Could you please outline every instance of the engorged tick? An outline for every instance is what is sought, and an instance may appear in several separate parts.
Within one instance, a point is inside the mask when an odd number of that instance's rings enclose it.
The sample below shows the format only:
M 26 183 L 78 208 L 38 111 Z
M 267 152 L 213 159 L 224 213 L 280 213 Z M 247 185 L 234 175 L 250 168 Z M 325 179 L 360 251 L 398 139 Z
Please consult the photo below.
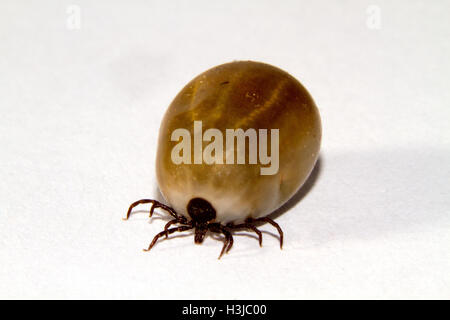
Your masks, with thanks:
M 321 139 L 321 127 L 320 116 L 313 100 L 305 88 L 294 78 L 284 71 L 267 64 L 249 61 L 238 61 L 217 66 L 201 74 L 188 83 L 172 102 L 165 115 L 160 128 L 156 164 L 157 179 L 160 191 L 170 206 L 151 199 L 145 199 L 134 202 L 129 208 L 125 219 L 129 218 L 133 208 L 140 204 L 151 203 L 150 218 L 156 208 L 162 208 L 174 218 L 165 225 L 164 230 L 156 235 L 146 251 L 150 250 L 162 236 L 194 229 L 194 241 L 198 244 L 202 243 L 207 232 L 220 233 L 226 237 L 219 258 L 233 246 L 232 230 L 246 229 L 256 233 L 262 246 L 262 233 L 255 225 L 264 222 L 272 224 L 279 232 L 281 249 L 283 242 L 283 233 L 279 225 L 267 216 L 285 203 L 303 185 L 317 161 Z M 264 129 L 276 131 L 278 140 L 272 141 L 266 136 L 268 144 L 265 152 L 260 148 L 263 135 L 259 135 L 257 147 L 251 145 L 251 132 L 264 133 Z M 228 135 L 230 129 L 236 129 L 232 144 L 222 144 L 221 137 Z M 190 140 L 179 142 L 180 136 L 173 137 L 173 132 L 182 128 Z M 268 161 L 277 162 L 274 170 L 267 170 Z M 198 140 L 199 130 L 194 130 L 194 123 L 199 124 L 203 131 Z M 245 147 L 239 149 L 239 137 L 244 141 Z M 191 146 L 192 135 L 194 150 L 186 148 Z M 234 148 L 234 137 L 237 141 L 238 147 Z M 273 149 L 276 141 L 279 149 Z M 245 156 L 240 158 L 240 152 L 244 152 Z M 237 164 L 230 160 L 238 159 Z M 177 149 L 181 143 L 184 147 Z M 270 157 L 266 151 L 271 150 Z M 206 158 L 210 161 L 200 162 Z

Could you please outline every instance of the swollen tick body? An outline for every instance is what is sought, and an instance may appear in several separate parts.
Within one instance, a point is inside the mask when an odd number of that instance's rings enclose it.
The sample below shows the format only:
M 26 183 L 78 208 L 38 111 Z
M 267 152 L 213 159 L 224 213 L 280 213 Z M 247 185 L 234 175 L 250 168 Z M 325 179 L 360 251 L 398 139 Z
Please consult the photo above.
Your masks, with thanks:
M 267 216 L 286 202 L 303 185 L 317 161 L 321 139 L 321 127 L 320 116 L 313 100 L 305 88 L 294 78 L 284 71 L 267 64 L 249 61 L 238 61 L 217 66 L 202 73 L 185 86 L 170 105 L 161 124 L 156 159 L 156 168 L 158 184 L 162 194 L 171 207 L 165 205 L 155 200 L 145 199 L 134 202 L 128 210 L 126 220 L 130 216 L 132 209 L 139 204 L 151 203 L 150 216 L 155 208 L 162 208 L 174 218 L 166 224 L 163 231 L 156 235 L 147 250 L 151 249 L 159 238 L 173 233 L 195 229 L 195 243 L 202 243 L 207 232 L 221 233 L 226 237 L 220 256 L 231 249 L 233 243 L 232 230 L 245 229 L 256 232 L 261 246 L 263 237 L 255 224 L 266 221 L 278 229 L 281 248 L 283 243 L 283 233 L 279 225 Z M 170 228 L 174 223 L 180 226 Z

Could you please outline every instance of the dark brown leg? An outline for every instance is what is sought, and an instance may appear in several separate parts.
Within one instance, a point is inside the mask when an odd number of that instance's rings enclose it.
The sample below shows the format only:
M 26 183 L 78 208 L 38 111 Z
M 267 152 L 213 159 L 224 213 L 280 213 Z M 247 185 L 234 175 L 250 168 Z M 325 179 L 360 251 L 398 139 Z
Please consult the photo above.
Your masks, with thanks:
M 226 236 L 226 239 L 224 243 L 223 247 L 219 256 L 218 259 L 222 259 L 221 258 L 224 253 L 226 248 L 229 243 L 229 238 L 230 237 Z
M 250 218 L 246 220 L 246 223 L 250 223 L 259 222 L 261 221 L 270 223 L 273 226 L 277 229 L 280 237 L 280 249 L 282 249 L 283 241 L 283 232 L 281 228 L 276 222 L 271 219 L 267 217 L 261 217 L 263 218 L 258 218 L 256 219 Z
M 223 233 L 225 237 L 225 241 L 223 247 L 219 256 L 218 259 L 220 259 L 224 253 L 228 253 L 232 246 L 234 241 L 232 235 L 228 229 L 228 228 L 220 224 L 216 223 L 212 223 L 207 226 L 210 231 L 218 233 Z
M 233 245 L 233 241 L 234 243 L 233 237 L 231 233 L 232 232 L 229 232 L 228 228 L 224 227 L 221 227 L 222 232 L 227 236 L 228 234 L 229 240 L 229 244 L 226 250 L 226 253 L 228 253 L 232 247 Z
M 152 205 L 150 211 L 150 217 L 151 217 L 155 208 L 161 208 L 165 210 L 175 218 L 180 218 L 175 211 L 175 210 L 155 200 L 149 199 L 143 199 L 135 202 L 131 204 L 129 208 L 126 216 L 127 217 L 122 220 L 128 220 L 131 214 L 133 208 L 140 204 L 142 204 L 151 203 Z
M 166 232 L 165 236 L 167 240 L 168 236 L 168 235 L 167 231 L 171 225 L 178 223 L 182 223 L 179 219 L 175 219 L 173 220 L 172 220 L 166 223 L 165 228 L 164 226 L 164 231 L 166 231 Z
M 152 215 L 155 208 L 161 208 L 166 211 L 170 213 L 174 218 L 178 219 L 185 220 L 185 218 L 181 216 L 178 216 L 178 215 L 174 209 L 159 202 L 155 200 L 154 201 L 150 210 L 150 215 Z
M 171 229 L 165 230 L 157 234 L 153 239 L 151 243 L 148 248 L 149 249 L 143 249 L 143 251 L 148 251 L 152 249 L 152 248 L 156 243 L 159 238 L 164 235 L 170 234 L 176 232 L 181 232 L 189 230 L 193 228 L 192 226 L 179 226 L 181 227 L 176 227 Z
M 231 229 L 249 229 L 253 231 L 258 235 L 259 242 L 260 248 L 262 245 L 262 234 L 260 230 L 255 226 L 249 223 L 244 223 L 236 225 L 232 224 L 227 224 L 227 227 Z
M 226 239 L 226 240 L 219 256 L 218 259 L 220 259 L 225 252 L 228 253 L 231 248 L 233 244 L 233 238 L 231 234 L 226 228 L 221 226 L 219 230 L 225 235 Z

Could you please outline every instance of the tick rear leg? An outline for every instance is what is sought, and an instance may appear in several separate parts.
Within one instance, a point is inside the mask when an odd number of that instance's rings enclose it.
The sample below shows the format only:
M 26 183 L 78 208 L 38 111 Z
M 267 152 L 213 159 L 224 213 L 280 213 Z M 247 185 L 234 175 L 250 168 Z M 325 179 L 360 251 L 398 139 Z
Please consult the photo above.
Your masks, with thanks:
M 149 217 L 151 217 L 153 214 L 155 208 L 161 208 L 168 212 L 172 216 L 177 219 L 181 218 L 177 215 L 177 214 L 174 209 L 161 203 L 158 201 L 150 199 L 143 199 L 135 202 L 131 204 L 129 208 L 126 216 L 127 217 L 122 220 L 128 220 L 134 207 L 138 206 L 140 204 L 145 204 L 150 203 L 152 204 Z
M 277 229 L 280 237 L 279 239 L 280 241 L 280 249 L 282 249 L 283 243 L 283 238 L 284 238 L 282 229 L 281 228 L 276 222 L 271 219 L 267 217 L 261 217 L 263 218 L 258 218 L 256 219 L 252 218 L 248 218 L 245 222 L 248 224 L 258 222 L 267 222 L 269 223 Z
M 255 232 L 258 236 L 259 244 L 261 248 L 262 245 L 262 234 L 260 230 L 255 226 L 250 223 L 244 223 L 235 225 L 231 223 L 226 225 L 228 226 L 227 227 L 231 229 L 248 229 Z
M 152 206 L 150 210 L 150 217 L 153 213 L 154 209 L 159 208 L 160 208 L 166 211 L 170 214 L 175 218 L 184 220 L 184 217 L 182 217 L 178 216 L 178 215 L 174 209 L 162 203 L 155 200 L 153 200 Z
M 143 249 L 143 251 L 150 251 L 152 248 L 156 243 L 161 236 L 170 234 L 176 232 L 181 232 L 189 230 L 193 228 L 192 226 L 179 226 L 181 227 L 177 227 L 170 229 L 165 230 L 157 234 L 153 239 L 148 248 L 149 249 Z

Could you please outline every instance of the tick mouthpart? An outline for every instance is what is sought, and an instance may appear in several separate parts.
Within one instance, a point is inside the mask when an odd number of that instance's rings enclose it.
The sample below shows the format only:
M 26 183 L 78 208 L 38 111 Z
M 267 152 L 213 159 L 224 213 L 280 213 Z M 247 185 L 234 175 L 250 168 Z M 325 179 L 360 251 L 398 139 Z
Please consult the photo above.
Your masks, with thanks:
M 201 244 L 203 241 L 205 237 L 207 230 L 206 228 L 197 228 L 195 229 L 195 233 L 194 242 L 197 244 Z

